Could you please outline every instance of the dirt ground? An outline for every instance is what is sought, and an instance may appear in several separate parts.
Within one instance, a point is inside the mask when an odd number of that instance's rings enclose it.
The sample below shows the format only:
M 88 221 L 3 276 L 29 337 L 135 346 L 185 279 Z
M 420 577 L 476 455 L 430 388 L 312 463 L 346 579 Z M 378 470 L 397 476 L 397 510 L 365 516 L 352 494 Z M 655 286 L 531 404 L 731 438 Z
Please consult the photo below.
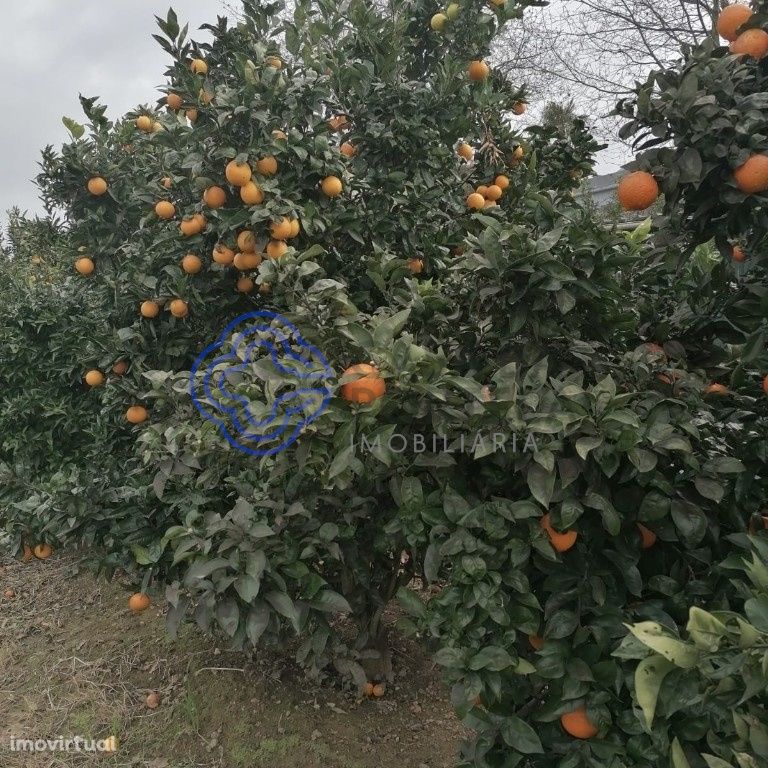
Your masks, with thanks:
M 381 700 L 359 700 L 354 694 L 308 682 L 286 656 L 261 653 L 255 661 L 186 625 L 175 642 L 166 635 L 161 605 L 136 618 L 127 611 L 127 592 L 120 585 L 97 579 L 80 569 L 75 559 L 56 556 L 47 561 L 24 564 L 0 555 L 0 767 L 5 768 L 62 768 L 103 765 L 144 768 L 452 768 L 463 732 L 453 713 L 436 669 L 415 643 L 396 637 L 394 657 L 396 681 Z M 61 736 L 101 739 L 116 735 L 118 747 L 116 754 L 10 751 L 11 738 L 55 739 Z M 163 703 L 155 710 L 146 707 L 146 696 L 156 690 Z M 2 596 L 8 588 L 16 593 L 12 600 Z

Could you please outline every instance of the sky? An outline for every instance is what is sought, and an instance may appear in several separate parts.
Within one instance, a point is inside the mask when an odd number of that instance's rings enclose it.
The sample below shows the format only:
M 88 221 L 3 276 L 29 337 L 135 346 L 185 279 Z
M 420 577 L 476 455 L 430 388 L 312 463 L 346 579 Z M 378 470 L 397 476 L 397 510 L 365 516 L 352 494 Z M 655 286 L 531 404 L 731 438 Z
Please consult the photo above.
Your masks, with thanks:
M 202 23 L 214 21 L 222 11 L 220 0 L 133 0 L 129 3 L 110 0 L 4 0 L 0 30 L 0 69 L 4 74 L 5 119 L 0 122 L 0 145 L 2 149 L 0 172 L 0 218 L 8 208 L 16 205 L 31 212 L 43 212 L 32 179 L 37 175 L 41 149 L 48 144 L 58 147 L 69 138 L 61 116 L 84 120 L 77 94 L 102 97 L 100 102 L 108 105 L 108 117 L 115 119 L 137 104 L 154 101 L 169 57 L 150 36 L 156 31 L 154 15 L 164 15 L 172 4 L 182 23 L 189 22 L 191 36 L 204 41 L 204 33 L 194 33 Z

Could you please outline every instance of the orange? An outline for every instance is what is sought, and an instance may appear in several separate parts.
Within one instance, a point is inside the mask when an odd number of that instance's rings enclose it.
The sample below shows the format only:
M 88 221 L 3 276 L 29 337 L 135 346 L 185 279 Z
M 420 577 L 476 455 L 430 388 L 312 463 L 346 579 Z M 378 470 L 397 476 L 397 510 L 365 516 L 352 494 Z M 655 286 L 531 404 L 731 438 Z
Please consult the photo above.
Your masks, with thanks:
M 149 319 L 157 317 L 159 313 L 160 309 L 158 304 L 153 301 L 149 300 L 143 302 L 140 307 L 140 314 L 144 317 Z
M 247 205 L 255 205 L 260 204 L 264 201 L 264 196 L 262 191 L 252 180 L 240 188 L 240 196 L 242 201 Z
M 166 103 L 169 108 L 177 112 L 183 105 L 183 100 L 181 96 L 175 93 L 168 93 L 166 97 Z
M 214 248 L 212 255 L 213 261 L 219 264 L 226 265 L 231 264 L 234 258 L 234 252 L 225 245 L 219 242 Z
M 266 254 L 271 259 L 278 259 L 285 255 L 288 249 L 287 245 L 284 241 L 278 240 L 270 240 L 266 247 Z
M 153 122 L 152 131 L 153 133 L 157 133 L 162 131 L 165 130 L 164 126 L 159 122 Z
M 503 193 L 502 189 L 498 185 L 493 184 L 488 187 L 485 196 L 488 200 L 496 201 L 500 199 Z
M 114 375 L 121 376 L 125 375 L 128 369 L 128 365 L 126 361 L 121 360 L 116 363 L 112 368 L 112 372 Z
M 242 252 L 255 252 L 256 248 L 256 243 L 255 238 L 252 232 L 248 230 L 245 230 L 238 235 L 237 242 L 238 249 Z
M 380 698 L 384 696 L 386 691 L 386 686 L 382 683 L 378 683 L 373 686 L 372 693 L 374 698 Z
M 755 194 L 768 190 L 768 155 L 761 154 L 751 155 L 751 157 L 734 171 L 734 178 L 739 189 L 746 194 Z
M 140 115 L 136 120 L 136 127 L 140 130 L 144 132 L 148 133 L 153 131 L 154 123 L 152 119 L 147 115 Z
M 762 381 L 762 388 L 765 394 L 768 395 L 768 374 L 766 374 Z
M 527 106 L 526 102 L 520 101 L 515 103 L 514 103 L 512 107 L 512 111 L 515 115 L 519 116 L 525 113 Z
M 475 189 L 476 193 L 481 195 L 484 197 L 486 197 L 488 190 L 488 186 L 486 185 L 480 185 Z
M 84 377 L 85 383 L 92 387 L 101 386 L 104 382 L 105 379 L 103 374 L 98 370 L 94 369 L 88 371 Z
M 269 66 L 276 69 L 282 69 L 283 63 L 281 57 L 272 55 L 274 56 L 267 56 L 265 59 L 265 63 Z
M 260 174 L 267 176 L 271 176 L 276 174 L 278 169 L 278 164 L 276 158 L 273 156 L 266 156 L 259 159 L 256 164 L 257 170 Z
M 494 200 L 486 199 L 484 202 L 484 206 L 482 207 L 487 208 L 497 206 L 497 202 Z
M 241 165 L 232 160 L 227 165 L 225 171 L 225 175 L 228 182 L 234 186 L 241 187 L 245 186 L 252 178 L 252 168 L 246 163 Z
M 505 175 L 498 175 L 494 181 L 494 185 L 498 186 L 502 191 L 507 189 L 510 184 L 509 178 Z
M 470 194 L 466 199 L 466 203 L 468 208 L 478 210 L 484 208 L 485 200 L 482 194 L 476 192 Z
M 160 182 L 161 186 L 162 186 L 166 189 L 170 189 L 172 186 L 172 179 L 169 177 L 163 177 Z
M 325 195 L 332 198 L 340 195 L 343 189 L 343 185 L 341 181 L 338 177 L 332 175 L 323 179 L 321 183 L 321 189 Z
M 15 599 L 16 595 L 15 591 L 11 589 L 6 589 L 3 594 L 6 600 L 11 600 Z
M 651 530 L 638 522 L 637 526 L 641 536 L 643 549 L 647 549 L 653 546 L 657 539 L 657 535 Z
M 106 181 L 101 177 L 92 177 L 87 184 L 87 188 L 90 193 L 95 196 L 101 196 L 106 193 L 108 186 Z
M 195 108 L 191 108 L 186 110 L 185 114 L 187 118 L 191 123 L 195 123 L 199 116 L 199 111 Z
M 152 709 L 156 709 L 160 706 L 161 700 L 159 694 L 155 692 L 151 692 L 146 699 L 146 704 L 147 708 Z
M 251 293 L 254 288 L 254 282 L 250 277 L 243 276 L 238 279 L 236 283 L 236 291 L 243 293 Z
M 407 261 L 407 265 L 412 274 L 416 275 L 422 272 L 424 267 L 424 263 L 422 259 L 412 258 Z
M 197 213 L 192 216 L 193 221 L 195 221 L 198 228 L 200 232 L 204 231 L 207 226 L 207 220 L 202 213 Z
M 171 301 L 169 305 L 169 310 L 173 316 L 180 319 L 185 317 L 189 314 L 188 304 L 183 300 L 178 298 Z
M 477 82 L 485 80 L 488 76 L 490 71 L 489 67 L 483 60 L 475 60 L 470 62 L 468 69 L 469 80 Z
M 200 272 L 203 265 L 201 259 L 196 255 L 192 254 L 188 254 L 182 258 L 181 264 L 183 271 L 188 274 L 196 274 Z
M 331 130 L 337 132 L 341 130 L 348 125 L 348 120 L 347 116 L 343 115 L 336 115 L 328 120 L 328 124 Z
M 284 217 L 277 222 L 273 222 L 270 226 L 270 232 L 273 239 L 278 240 L 286 240 L 291 236 L 292 228 L 291 222 L 288 218 Z
M 465 143 L 461 143 L 456 150 L 458 155 L 464 159 L 469 162 L 473 159 L 474 155 L 474 150 L 469 144 Z
M 384 395 L 386 391 L 386 384 L 376 367 L 369 364 L 356 364 L 347 368 L 343 373 L 344 377 L 356 374 L 361 375 L 357 379 L 341 386 L 341 395 L 346 401 L 362 404 L 371 403 Z
M 573 547 L 578 537 L 577 531 L 569 531 L 562 533 L 556 531 L 550 522 L 550 514 L 548 513 L 541 518 L 540 525 L 542 529 L 546 532 L 550 540 L 552 547 L 558 552 L 562 553 L 567 551 Z
M 732 260 L 740 263 L 745 261 L 746 257 L 745 253 L 741 247 L 737 245 L 734 245 L 732 251 Z
M 366 697 L 373 697 L 374 685 L 372 682 L 366 682 L 363 688 L 363 692 Z
M 200 103 L 206 106 L 210 104 L 213 100 L 215 95 L 212 93 L 201 88 L 198 94 L 198 99 Z
M 289 237 L 293 238 L 297 237 L 300 233 L 300 227 L 301 227 L 299 219 L 291 219 L 290 221 L 291 227 L 291 231 Z
M 128 605 L 131 611 L 136 614 L 140 613 L 149 608 L 151 601 L 148 595 L 141 593 L 134 593 L 129 599 Z
M 225 190 L 218 186 L 213 186 L 206 189 L 203 195 L 203 202 L 209 207 L 213 209 L 217 209 L 222 207 L 226 204 L 227 198 Z
M 536 634 L 528 635 L 528 640 L 530 644 L 535 650 L 539 651 L 543 647 L 545 642 L 543 638 Z
M 82 275 L 87 276 L 92 274 L 95 268 L 95 265 L 92 259 L 88 257 L 82 257 L 77 259 L 75 263 L 75 267 L 76 271 Z
M 206 75 L 208 72 L 208 66 L 204 59 L 197 58 L 192 60 L 190 67 L 191 71 L 195 74 Z
M 356 147 L 352 143 L 348 142 L 341 143 L 340 150 L 341 154 L 342 154 L 349 158 L 353 157 L 356 153 Z
M 704 390 L 704 394 L 723 395 L 729 394 L 729 390 L 727 386 L 719 383 L 711 383 L 706 386 Z
M 53 550 L 51 546 L 47 544 L 40 544 L 35 547 L 33 551 L 34 555 L 37 559 L 44 560 L 48 559 L 53 553 Z
M 142 406 L 133 405 L 126 412 L 125 419 L 132 424 L 139 424 L 144 422 L 148 417 L 148 411 Z
M 283 131 L 279 129 L 276 129 L 272 131 L 272 136 L 277 140 L 287 140 L 287 134 Z
M 738 35 L 738 29 L 742 26 L 750 19 L 753 14 L 752 10 L 746 5 L 735 3 L 722 9 L 717 21 L 716 28 L 719 35 L 723 38 L 729 41 L 733 41 L 737 39 Z
M 617 192 L 619 201 L 624 210 L 644 210 L 654 203 L 660 194 L 659 186 L 655 179 L 650 173 L 643 171 L 636 171 L 623 177 L 619 183 Z
M 730 51 L 734 54 L 742 56 L 745 55 L 757 60 L 760 60 L 768 54 L 768 33 L 761 29 L 749 29 L 741 34 L 730 46 Z
M 243 252 L 235 255 L 233 261 L 233 266 L 237 269 L 243 271 L 257 268 L 262 263 L 262 255 L 251 252 Z
M 560 719 L 563 729 L 570 735 L 580 739 L 589 739 L 593 737 L 598 733 L 598 728 L 589 720 L 586 711 L 583 707 L 568 713 L 563 714 Z
M 180 224 L 180 230 L 182 235 L 187 236 L 193 236 L 201 233 L 202 230 L 200 224 L 200 220 L 195 216 L 190 216 L 183 219 Z
M 512 154 L 512 160 L 515 165 L 520 162 L 524 156 L 525 152 L 522 146 L 517 146 L 514 150 Z
M 155 207 L 155 212 L 158 218 L 166 220 L 173 218 L 176 212 L 175 206 L 170 201 L 159 201 Z

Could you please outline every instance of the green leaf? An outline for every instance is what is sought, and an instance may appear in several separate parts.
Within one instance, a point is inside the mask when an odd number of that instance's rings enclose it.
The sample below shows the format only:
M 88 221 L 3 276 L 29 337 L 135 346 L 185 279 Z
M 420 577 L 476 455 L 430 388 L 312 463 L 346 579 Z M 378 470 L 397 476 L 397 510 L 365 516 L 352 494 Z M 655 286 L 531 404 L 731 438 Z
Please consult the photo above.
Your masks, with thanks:
M 80 139 L 84 135 L 85 127 L 74 120 L 65 116 L 66 117 L 62 117 L 62 122 L 75 140 Z
M 695 646 L 687 644 L 665 632 L 662 626 L 656 622 L 642 622 L 634 625 L 626 625 L 632 634 L 645 645 L 658 653 L 678 667 L 685 669 L 690 669 L 698 663 L 699 653 Z
M 635 671 L 635 692 L 638 703 L 642 710 L 645 721 L 646 728 L 650 733 L 655 713 L 659 692 L 664 678 L 671 670 L 675 669 L 675 665 L 662 656 L 658 655 L 652 655 L 642 660 L 638 665 Z
M 269 609 L 264 603 L 260 603 L 250 609 L 246 622 L 246 633 L 251 643 L 256 645 L 266 629 L 269 623 L 270 613 Z
M 714 652 L 718 650 L 721 639 L 728 634 L 728 629 L 723 623 L 711 614 L 693 605 L 689 610 L 689 620 L 686 629 L 690 637 L 697 646 L 710 652 Z
M 397 593 L 397 598 L 400 603 L 409 614 L 418 618 L 425 618 L 427 613 L 426 606 L 416 593 L 406 587 L 401 587 Z
M 232 598 L 225 598 L 217 601 L 215 611 L 216 618 L 219 624 L 227 635 L 231 637 L 235 635 L 239 624 L 240 613 L 237 602 Z
M 310 606 L 318 610 L 331 613 L 351 613 L 352 609 L 347 600 L 341 595 L 332 590 L 323 590 L 316 598 L 310 602 Z
M 554 470 L 548 471 L 538 464 L 532 462 L 529 466 L 527 474 L 527 481 L 529 489 L 536 500 L 546 508 L 548 509 L 554 490 L 556 475 Z
M 576 442 L 575 447 L 578 454 L 585 461 L 590 451 L 602 445 L 603 441 L 603 436 L 587 436 L 579 438 Z
M 691 768 L 690 764 L 687 759 L 677 736 L 672 743 L 670 753 L 672 768 Z
M 405 309 L 388 318 L 381 321 L 376 327 L 373 334 L 373 338 L 374 346 L 379 349 L 384 350 L 390 347 L 395 337 L 402 329 L 405 325 L 410 315 L 410 309 Z
M 511 715 L 504 718 L 501 727 L 501 735 L 507 745 L 524 754 L 543 754 L 544 752 L 541 742 L 535 730 L 526 722 L 517 716 Z
M 702 497 L 713 500 L 718 504 L 724 496 L 725 490 L 723 486 L 716 481 L 706 477 L 697 476 L 694 481 L 695 487 Z
M 471 658 L 468 664 L 469 669 L 475 671 L 482 669 L 486 669 L 490 671 L 501 671 L 514 665 L 515 661 L 505 649 L 498 646 L 486 646 L 479 651 L 476 655 Z

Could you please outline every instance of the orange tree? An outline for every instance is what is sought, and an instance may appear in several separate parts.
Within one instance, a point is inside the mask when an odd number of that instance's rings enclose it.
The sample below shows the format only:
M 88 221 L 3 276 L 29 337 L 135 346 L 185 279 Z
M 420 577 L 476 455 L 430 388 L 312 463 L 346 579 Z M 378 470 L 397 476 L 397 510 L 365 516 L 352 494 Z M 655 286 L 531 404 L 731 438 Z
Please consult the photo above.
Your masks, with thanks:
M 69 242 L 59 256 L 72 272 L 60 288 L 84 317 L 59 320 L 79 333 L 29 348 L 30 371 L 52 364 L 68 384 L 68 427 L 82 447 L 69 474 L 51 478 L 34 466 L 19 467 L 39 488 L 33 500 L 10 499 L 2 507 L 3 528 L 17 546 L 24 538 L 87 546 L 88 559 L 108 571 L 123 569 L 148 593 L 165 588 L 172 631 L 189 615 L 241 647 L 299 636 L 298 659 L 315 675 L 334 668 L 361 688 L 391 677 L 383 613 L 396 594 L 407 611 L 401 628 L 422 635 L 444 669 L 457 710 L 477 735 L 461 759 L 473 766 L 657 766 L 674 740 L 697 746 L 707 735 L 697 716 L 651 730 L 639 717 L 634 654 L 623 651 L 628 623 L 647 620 L 673 626 L 687 614 L 687 593 L 713 604 L 728 601 L 730 582 L 708 564 L 727 555 L 727 534 L 741 528 L 738 513 L 718 515 L 717 494 L 728 492 L 742 465 L 702 435 L 701 424 L 716 419 L 708 402 L 671 397 L 658 380 L 659 352 L 636 335 L 640 319 L 627 275 L 642 254 L 638 240 L 602 228 L 570 195 L 579 171 L 589 171 L 594 144 L 578 123 L 568 137 L 537 129 L 523 137 L 514 125 L 526 94 L 484 63 L 495 32 L 524 5 L 468 2 L 441 8 L 423 0 L 393 0 L 387 4 L 298 2 L 292 16 L 248 0 L 241 23 L 209 25 L 211 43 L 191 43 L 172 12 L 160 22 L 160 42 L 172 58 L 161 100 L 111 123 L 95 99 L 83 99 L 88 126 L 67 121 L 74 138 L 59 152 L 46 150 L 40 182 L 45 201 L 65 217 Z M 234 319 L 251 309 L 280 313 L 304 339 L 332 368 L 328 406 L 309 420 L 291 413 L 298 438 L 279 452 L 258 456 L 235 450 L 217 425 L 202 418 L 189 396 L 206 379 L 194 362 Z M 220 339 L 222 351 L 240 358 L 227 382 L 257 420 L 296 388 L 280 358 L 250 355 L 233 330 Z M 197 404 L 215 410 L 218 398 L 208 391 Z M 417 581 L 435 583 L 432 592 L 414 591 Z M 147 598 L 134 595 L 133 609 L 146 608 Z

